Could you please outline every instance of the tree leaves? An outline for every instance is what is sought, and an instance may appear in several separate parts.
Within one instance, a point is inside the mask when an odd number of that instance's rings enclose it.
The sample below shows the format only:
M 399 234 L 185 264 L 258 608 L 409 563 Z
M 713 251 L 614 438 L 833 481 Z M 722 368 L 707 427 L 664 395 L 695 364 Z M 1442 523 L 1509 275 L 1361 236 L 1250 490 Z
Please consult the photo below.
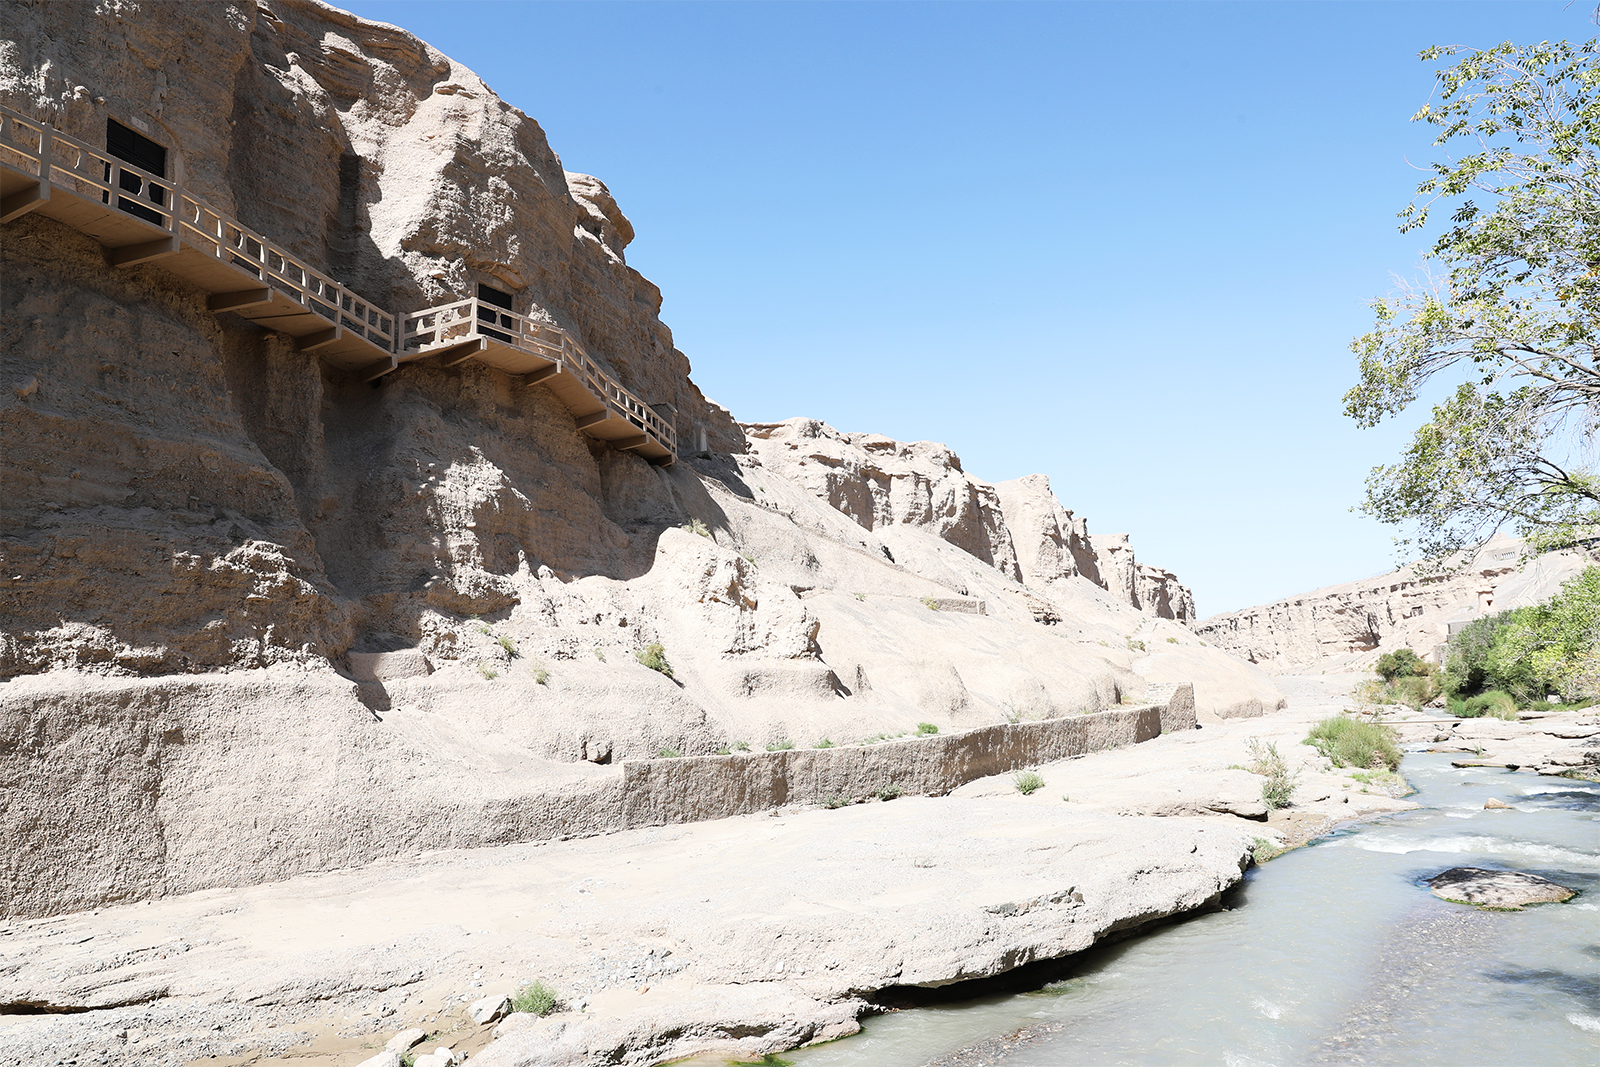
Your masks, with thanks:
M 1402 232 L 1424 226 L 1435 208 L 1450 208 L 1448 227 L 1434 242 L 1429 255 L 1444 273 L 1402 285 L 1373 304 L 1375 327 L 1352 342 L 1362 378 L 1344 397 L 1346 414 L 1368 427 L 1408 409 L 1425 383 L 1439 375 L 1468 378 L 1419 431 L 1399 463 L 1373 470 L 1362 509 L 1384 521 L 1415 528 L 1414 545 L 1432 560 L 1480 543 L 1507 524 L 1547 546 L 1592 536 L 1600 511 L 1588 457 L 1600 403 L 1600 64 L 1593 39 L 1577 47 L 1564 41 L 1523 47 L 1508 42 L 1482 52 L 1438 47 L 1420 53 L 1424 60 L 1462 56 L 1454 67 L 1438 72 L 1438 94 L 1412 117 L 1440 129 L 1434 144 L 1468 151 L 1436 162 L 1399 218 Z

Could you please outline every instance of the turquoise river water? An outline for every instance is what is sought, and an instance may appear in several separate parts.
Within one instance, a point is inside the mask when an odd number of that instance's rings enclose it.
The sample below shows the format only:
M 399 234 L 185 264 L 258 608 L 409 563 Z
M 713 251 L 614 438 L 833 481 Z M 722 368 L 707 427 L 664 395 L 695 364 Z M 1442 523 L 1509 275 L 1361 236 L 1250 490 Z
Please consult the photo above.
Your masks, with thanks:
M 1445 755 L 1407 756 L 1402 769 L 1424 808 L 1353 826 L 1254 869 L 1226 901 L 1229 910 L 1202 915 L 1080 956 L 1062 979 L 1036 992 L 902 1011 L 870 1018 L 859 1036 L 782 1056 L 800 1067 L 1091 1067 L 1095 1065 L 1204 1065 L 1258 1067 L 1306 1064 L 1395 1065 L 1600 1065 L 1600 784 L 1478 768 L 1454 769 Z M 1486 912 L 1437 900 L 1419 882 L 1445 869 L 1463 865 L 1525 869 L 1581 891 L 1572 901 L 1515 912 Z M 1514 811 L 1482 810 L 1491 795 L 1512 804 Z

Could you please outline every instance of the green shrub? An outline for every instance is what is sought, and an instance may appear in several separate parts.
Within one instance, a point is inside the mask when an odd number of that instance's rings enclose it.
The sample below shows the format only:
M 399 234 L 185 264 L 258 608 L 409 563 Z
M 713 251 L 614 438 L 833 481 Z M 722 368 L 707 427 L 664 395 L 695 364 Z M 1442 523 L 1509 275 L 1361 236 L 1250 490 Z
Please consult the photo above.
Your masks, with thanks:
M 939 727 L 934 724 L 926 722 L 920 722 L 917 726 L 917 735 L 934 735 L 939 733 Z
M 1517 704 L 1510 694 L 1500 690 L 1491 690 L 1468 699 L 1462 703 L 1461 716 L 1471 718 L 1489 716 L 1511 721 L 1517 721 Z
M 499 645 L 507 654 L 511 658 L 517 658 L 519 653 L 513 640 L 507 636 L 501 635 L 495 639 Z
M 1145 643 L 1141 640 L 1136 640 L 1128 637 L 1126 645 L 1129 650 L 1140 651 L 1146 651 Z
M 1313 745 L 1320 753 L 1334 762 L 1336 766 L 1366 769 L 1397 769 L 1401 759 L 1395 731 L 1384 724 L 1363 722 L 1346 716 L 1336 715 L 1325 719 L 1315 725 L 1303 743 Z
M 820 749 L 827 749 L 835 747 L 834 743 L 830 739 L 824 738 L 813 747 Z
M 674 671 L 666 657 L 664 647 L 660 642 L 653 642 L 635 651 L 635 657 L 640 664 L 669 678 L 674 677 Z
M 1424 676 L 1432 672 L 1432 667 L 1417 656 L 1415 652 L 1407 646 L 1394 651 L 1382 654 L 1377 661 L 1375 671 L 1384 681 L 1391 682 L 1400 677 Z
M 550 1014 L 557 1006 L 559 998 L 555 990 L 541 981 L 536 980 L 519 987 L 512 997 L 513 1010 L 541 1016 Z
M 1041 788 L 1046 784 L 1044 779 L 1034 770 L 1024 770 L 1014 775 L 1014 786 L 1018 792 L 1026 796 L 1031 794 Z
M 831 809 L 836 809 L 850 804 L 850 799 L 839 795 L 834 795 L 827 798 L 824 802 L 824 807 Z
M 728 755 L 732 753 L 732 749 L 728 746 L 721 746 L 715 750 L 715 754 L 720 755 Z
M 1170 636 L 1166 638 L 1167 643 L 1175 644 L 1179 643 L 1176 637 Z
M 663 748 L 658 751 L 657 758 L 678 758 L 682 756 L 682 752 L 669 748 Z
M 932 611 L 936 611 L 940 610 L 938 602 L 936 599 L 930 596 L 921 597 L 921 603 L 927 608 Z
M 712 538 L 712 533 L 704 522 L 697 518 L 692 518 L 686 523 L 682 524 L 681 529 L 708 538 Z
M 1600 670 L 1600 567 L 1591 567 L 1563 584 L 1560 592 L 1543 604 L 1507 611 L 1475 621 L 1453 635 L 1448 648 L 1444 673 L 1446 691 L 1462 699 L 1500 689 L 1523 707 L 1543 700 L 1553 692 L 1573 702 L 1595 689 Z
M 498 672 L 489 667 L 485 664 L 479 663 L 478 670 L 481 676 L 486 680 L 492 680 L 498 677 Z
M 606 657 L 604 651 L 600 647 L 596 647 L 594 650 L 597 660 L 601 662 L 606 662 Z
M 1247 742 L 1247 748 L 1253 763 L 1245 769 L 1265 777 L 1262 788 L 1262 798 L 1269 812 L 1289 806 L 1297 786 L 1298 775 L 1291 775 L 1284 758 L 1276 747 L 1275 742 L 1262 743 L 1260 739 L 1252 737 Z
M 777 751 L 791 750 L 795 748 L 795 742 L 786 739 L 767 744 L 766 748 L 768 752 Z
M 904 790 L 896 784 L 890 783 L 879 788 L 876 792 L 876 796 L 882 801 L 889 801 L 903 795 Z
M 732 746 L 733 751 L 740 752 L 750 752 L 750 746 L 747 742 L 740 740 L 742 741 L 735 741 Z
M 549 670 L 541 663 L 535 663 L 532 667 L 531 672 L 536 684 L 543 685 L 547 683 L 549 676 Z

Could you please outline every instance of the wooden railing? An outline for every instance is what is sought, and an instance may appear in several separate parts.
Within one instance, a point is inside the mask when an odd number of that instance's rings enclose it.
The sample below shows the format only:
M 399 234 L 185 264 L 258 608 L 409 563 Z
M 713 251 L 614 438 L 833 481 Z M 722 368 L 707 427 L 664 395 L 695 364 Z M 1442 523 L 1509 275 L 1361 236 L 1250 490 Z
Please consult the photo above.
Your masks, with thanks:
M 404 356 L 477 335 L 557 362 L 607 409 L 655 439 L 673 455 L 677 454 L 675 428 L 601 369 L 564 329 L 469 298 L 401 316 L 386 312 L 268 238 L 221 213 L 177 183 L 137 167 L 0 105 L 0 162 L 87 200 L 115 206 L 195 250 L 255 279 L 330 323 L 355 333 L 390 356 Z
M 676 430 L 653 409 L 606 374 L 566 331 L 472 297 L 412 313 L 403 320 L 400 355 L 421 352 L 480 335 L 562 365 L 563 370 L 575 377 L 601 403 L 676 454 Z

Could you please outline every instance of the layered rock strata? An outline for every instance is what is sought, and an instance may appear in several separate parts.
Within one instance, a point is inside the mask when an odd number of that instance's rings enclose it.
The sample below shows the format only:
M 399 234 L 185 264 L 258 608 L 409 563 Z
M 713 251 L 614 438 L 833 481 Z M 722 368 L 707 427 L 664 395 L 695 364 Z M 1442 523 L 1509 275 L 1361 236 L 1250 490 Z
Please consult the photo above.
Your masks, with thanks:
M 1330 586 L 1273 603 L 1207 617 L 1194 627 L 1196 634 L 1214 645 L 1278 674 L 1321 669 L 1363 668 L 1383 652 L 1406 646 L 1424 657 L 1435 655 L 1454 629 L 1483 615 L 1540 602 L 1559 592 L 1560 585 L 1590 564 L 1585 554 L 1574 552 L 1549 553 L 1524 561 L 1521 541 L 1501 536 L 1489 542 L 1471 561 L 1442 572 L 1428 573 L 1413 564 L 1374 578 Z
M 8 223 L 1 253 L 5 279 L 0 540 L 0 786 L 6 811 L 0 911 L 31 914 L 279 878 L 422 849 L 531 840 L 610 828 L 608 781 L 625 761 L 752 747 L 864 743 L 934 724 L 945 732 L 1123 709 L 1193 680 L 1200 719 L 1259 713 L 1282 700 L 1263 673 L 1202 645 L 1183 626 L 1193 601 L 1171 576 L 1137 564 L 1123 542 L 1102 543 L 1035 478 L 991 486 L 967 475 L 944 447 L 838 433 L 807 419 L 746 431 L 701 395 L 659 317 L 660 293 L 623 261 L 633 228 L 599 180 L 565 173 L 537 126 L 460 65 L 406 33 L 304 0 L 252 4 L 7 4 L 0 53 L 0 100 L 89 144 L 123 121 L 167 147 L 171 176 L 385 307 L 416 307 L 487 284 L 511 295 L 517 311 L 560 325 L 632 390 L 673 415 L 685 455 L 668 469 L 590 441 L 548 387 L 477 364 L 418 359 L 371 386 L 258 324 L 209 309 L 206 294 L 152 263 L 116 268 L 90 235 L 36 214 Z

